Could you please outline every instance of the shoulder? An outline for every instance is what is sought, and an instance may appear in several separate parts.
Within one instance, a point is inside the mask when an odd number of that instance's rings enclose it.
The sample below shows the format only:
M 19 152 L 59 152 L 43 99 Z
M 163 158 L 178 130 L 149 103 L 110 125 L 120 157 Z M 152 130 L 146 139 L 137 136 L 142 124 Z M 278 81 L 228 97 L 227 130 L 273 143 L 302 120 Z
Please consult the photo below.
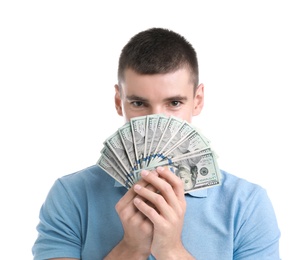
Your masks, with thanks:
M 223 170 L 223 183 L 221 188 L 221 192 L 225 192 L 230 198 L 229 202 L 233 207 L 236 213 L 236 219 L 247 225 L 255 226 L 260 225 L 260 230 L 267 226 L 268 230 L 274 230 L 278 232 L 274 234 L 279 233 L 275 214 L 271 201 L 267 193 L 266 189 L 259 185 L 225 172 Z
M 279 244 L 280 232 L 273 206 L 266 190 L 261 186 L 225 172 L 222 172 L 223 176 L 223 183 L 221 188 L 221 192 L 225 192 L 229 198 L 227 202 L 231 205 L 229 209 L 233 210 L 234 242 L 234 255 L 240 258 L 250 253 L 255 252 L 255 254 L 260 256 L 259 258 L 264 259 L 271 255 L 273 259 L 279 259 Z
M 56 180 L 54 184 L 51 188 L 41 209 L 42 214 L 47 213 L 44 215 L 48 218 L 51 211 L 55 215 L 61 215 L 66 216 L 70 212 L 70 218 L 74 219 L 78 216 L 84 216 L 90 210 L 94 210 L 102 207 L 98 206 L 103 204 L 112 207 L 127 190 L 125 187 L 115 187 L 115 180 L 98 166 L 94 165 L 71 174 L 66 175 Z
M 66 188 L 69 189 L 89 188 L 93 189 L 97 188 L 101 188 L 102 185 L 108 186 L 109 184 L 113 186 L 114 184 L 114 179 L 110 176 L 98 166 L 97 165 L 93 165 L 91 166 L 81 170 L 64 176 L 56 180 L 56 185 L 61 185 Z
M 238 177 L 223 170 L 221 170 L 222 182 L 222 183 L 219 187 L 219 192 L 223 192 L 225 194 L 246 198 L 258 193 L 262 193 L 266 192 L 264 188 L 258 184 L 254 183 L 242 178 Z
M 107 175 L 100 167 L 96 165 L 93 165 L 83 169 L 76 172 L 65 175 L 59 179 L 61 182 L 66 183 L 74 182 L 75 184 L 79 183 L 83 183 L 85 181 L 90 182 L 97 181 L 103 179 L 107 181 L 108 181 L 109 178 L 111 180 L 110 176 Z
M 98 166 L 94 165 L 81 170 L 64 176 L 56 180 L 53 186 L 50 191 L 48 196 L 55 200 L 57 199 L 63 202 L 63 198 L 79 204 L 83 201 L 95 197 L 103 197 L 106 195 L 110 196 L 115 193 L 115 184 L 115 180 Z M 120 188 L 120 190 L 127 190 L 123 186 L 123 189 Z
M 275 214 L 269 197 L 265 188 L 258 184 L 243 179 L 224 171 L 221 171 L 222 178 L 222 182 L 220 186 L 215 187 L 208 189 L 208 198 L 210 202 L 214 204 L 220 201 L 222 207 L 226 207 L 226 210 L 231 211 L 236 215 L 237 219 L 240 219 L 240 215 L 244 218 L 251 218 L 251 223 L 254 218 L 250 215 L 252 214 L 256 215 L 258 212 L 261 216 L 266 211 L 268 221 L 270 219 L 275 222 Z

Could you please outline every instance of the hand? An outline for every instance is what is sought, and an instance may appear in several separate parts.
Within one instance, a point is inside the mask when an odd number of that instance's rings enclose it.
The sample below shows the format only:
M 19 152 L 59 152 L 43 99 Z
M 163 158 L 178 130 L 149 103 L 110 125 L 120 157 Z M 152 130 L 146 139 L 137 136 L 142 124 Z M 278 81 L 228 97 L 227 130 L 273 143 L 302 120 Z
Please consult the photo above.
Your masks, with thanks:
M 106 259 L 146 259 L 150 255 L 151 245 L 153 237 L 153 223 L 141 212 L 136 208 L 133 202 L 134 199 L 138 198 L 139 200 L 143 200 L 143 198 L 137 195 L 133 189 L 130 189 L 119 201 L 116 205 L 116 210 L 122 223 L 124 231 L 124 236 L 122 240 L 111 252 Z M 147 187 L 148 190 L 153 190 L 146 181 L 141 180 L 137 183 L 141 187 Z
M 157 259 L 188 259 L 192 258 L 182 245 L 181 236 L 186 206 L 183 183 L 176 175 L 166 168 L 159 167 L 155 170 L 159 174 L 153 174 L 156 172 L 142 171 L 141 174 L 142 178 L 153 187 L 157 190 L 156 191 L 143 186 L 139 183 L 134 186 L 134 191 L 140 196 L 134 198 L 133 201 L 136 207 L 153 223 L 154 231 L 151 248 L 151 252 L 155 257 Z M 151 203 L 146 203 L 147 201 Z

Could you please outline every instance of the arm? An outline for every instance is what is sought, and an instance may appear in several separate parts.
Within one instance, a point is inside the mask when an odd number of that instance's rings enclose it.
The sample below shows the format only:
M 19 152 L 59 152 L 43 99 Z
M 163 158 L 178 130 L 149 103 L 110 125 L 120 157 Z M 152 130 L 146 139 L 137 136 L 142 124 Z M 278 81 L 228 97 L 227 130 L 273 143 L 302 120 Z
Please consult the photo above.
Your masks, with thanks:
M 33 253 L 34 259 L 50 259 L 65 256 L 66 258 L 69 256 L 73 259 L 78 259 L 80 256 L 80 229 L 78 224 L 80 221 L 77 207 L 73 204 L 66 190 L 60 180 L 57 180 L 49 192 L 47 197 L 40 211 L 40 221 L 37 227 L 38 236 L 32 249 Z M 56 255 L 52 253 L 57 252 Z
M 248 197 L 243 205 L 247 205 L 239 210 L 238 221 L 235 226 L 237 226 L 234 240 L 235 245 L 234 252 L 234 259 L 237 260 L 264 259 L 273 260 L 280 259 L 279 254 L 279 242 L 280 234 L 274 210 L 265 190 L 259 187 Z

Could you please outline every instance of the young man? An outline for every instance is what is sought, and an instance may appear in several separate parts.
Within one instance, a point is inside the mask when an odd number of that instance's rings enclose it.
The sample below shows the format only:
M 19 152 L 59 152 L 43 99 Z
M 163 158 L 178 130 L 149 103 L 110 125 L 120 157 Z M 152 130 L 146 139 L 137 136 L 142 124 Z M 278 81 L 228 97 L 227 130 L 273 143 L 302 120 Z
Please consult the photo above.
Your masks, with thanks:
M 120 259 L 221 259 L 279 259 L 279 240 L 280 234 L 273 209 L 265 190 L 259 186 L 248 182 L 222 171 L 222 185 L 185 194 L 182 180 L 167 169 L 160 167 L 153 171 L 143 171 L 141 180 L 128 190 L 120 185 L 98 166 L 92 166 L 79 172 L 58 179 L 50 191 L 40 213 L 40 222 L 37 228 L 39 235 L 33 247 L 34 259 L 81 259 L 85 260 Z M 118 75 L 118 83 L 115 87 L 115 104 L 118 114 L 128 120 L 133 117 L 152 114 L 173 115 L 191 122 L 193 116 L 198 115 L 202 109 L 204 97 L 204 86 L 198 83 L 198 65 L 196 53 L 191 45 L 181 36 L 169 30 L 158 28 L 153 28 L 136 34 L 123 49 L 119 60 Z

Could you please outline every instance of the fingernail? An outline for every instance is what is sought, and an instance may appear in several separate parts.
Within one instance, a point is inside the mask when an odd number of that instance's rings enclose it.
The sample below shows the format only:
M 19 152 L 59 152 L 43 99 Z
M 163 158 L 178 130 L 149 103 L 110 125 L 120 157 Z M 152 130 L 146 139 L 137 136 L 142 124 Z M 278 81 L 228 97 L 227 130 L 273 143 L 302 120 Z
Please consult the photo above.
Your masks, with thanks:
M 141 172 L 141 176 L 147 176 L 149 173 L 149 171 L 144 170 Z
M 135 204 L 139 204 L 141 200 L 137 198 L 135 198 L 134 201 Z
M 156 168 L 157 171 L 162 172 L 164 168 L 161 166 L 160 166 Z
M 140 190 L 141 188 L 142 187 L 138 184 L 137 183 L 134 187 L 134 190 Z

